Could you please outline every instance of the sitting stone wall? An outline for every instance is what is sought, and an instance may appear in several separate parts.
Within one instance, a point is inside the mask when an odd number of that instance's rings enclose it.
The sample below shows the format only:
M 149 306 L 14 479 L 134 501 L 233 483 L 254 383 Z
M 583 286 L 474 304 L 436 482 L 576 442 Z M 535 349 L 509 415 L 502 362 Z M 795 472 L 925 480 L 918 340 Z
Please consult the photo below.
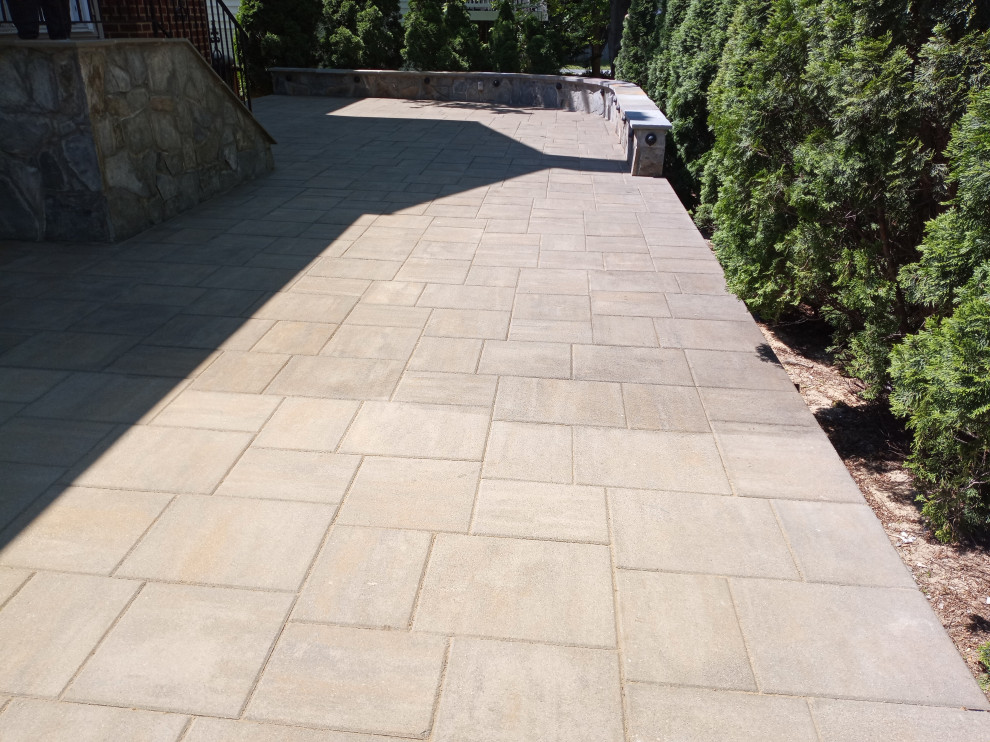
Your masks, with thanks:
M 485 103 L 510 106 L 561 109 L 600 115 L 612 123 L 616 134 L 626 147 L 632 175 L 662 176 L 665 137 L 672 124 L 639 87 L 627 82 L 578 77 L 501 73 L 310 69 L 298 68 L 271 68 L 275 94 L 363 98 L 368 97 Z
M 118 241 L 144 230 L 242 182 L 273 170 L 272 139 L 186 40 L 113 40 L 70 42 L 0 42 L 0 158 L 0 239 L 90 241 Z

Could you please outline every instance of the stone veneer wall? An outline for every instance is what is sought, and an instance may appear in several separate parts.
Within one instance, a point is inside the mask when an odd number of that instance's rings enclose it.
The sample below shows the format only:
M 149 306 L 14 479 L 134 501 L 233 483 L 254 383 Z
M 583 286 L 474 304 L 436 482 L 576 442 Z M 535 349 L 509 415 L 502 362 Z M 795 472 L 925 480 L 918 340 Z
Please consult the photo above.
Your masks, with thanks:
M 0 239 L 91 241 L 120 241 L 245 181 L 273 170 L 271 145 L 274 141 L 209 67 L 198 52 L 186 40 L 113 40 L 81 42 L 10 42 L 0 44 L 0 228 Z
M 612 124 L 617 136 L 627 147 L 627 157 L 632 175 L 662 176 L 666 132 L 672 127 L 664 115 L 639 87 L 627 82 L 578 77 L 506 73 L 312 69 L 296 68 L 271 68 L 275 94 L 361 98 L 370 97 L 484 103 L 520 107 L 554 108 L 600 115 Z

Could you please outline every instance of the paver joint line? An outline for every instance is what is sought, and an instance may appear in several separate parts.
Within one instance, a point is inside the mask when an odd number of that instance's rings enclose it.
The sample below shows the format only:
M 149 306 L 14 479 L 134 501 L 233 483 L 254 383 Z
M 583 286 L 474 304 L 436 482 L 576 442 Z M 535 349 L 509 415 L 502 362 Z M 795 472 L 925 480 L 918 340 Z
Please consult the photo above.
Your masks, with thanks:
M 990 716 L 957 710 L 990 708 L 828 442 L 740 301 L 727 293 L 718 263 L 666 181 L 627 176 L 624 150 L 598 118 L 561 111 L 415 101 L 271 96 L 257 101 L 256 113 L 277 138 L 276 171 L 116 246 L 3 245 L 0 256 L 0 738 L 218 740 L 430 739 L 434 742 L 614 742 L 637 739 L 758 739 L 762 742 L 857 742 L 893 728 L 922 737 L 939 728 L 960 742 L 990 740 Z M 900 659 L 905 651 L 924 660 L 921 676 Z

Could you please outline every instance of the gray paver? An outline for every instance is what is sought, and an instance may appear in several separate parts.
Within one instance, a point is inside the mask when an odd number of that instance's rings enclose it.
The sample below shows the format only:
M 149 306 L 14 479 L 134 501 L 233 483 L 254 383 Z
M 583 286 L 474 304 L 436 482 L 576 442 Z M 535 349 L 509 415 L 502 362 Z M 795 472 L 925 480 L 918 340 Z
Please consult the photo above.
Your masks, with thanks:
M 440 742 L 523 742 L 537 739 L 547 742 L 618 742 L 623 739 L 620 709 L 618 668 L 614 652 L 602 650 L 458 638 L 453 641 L 434 739 Z
M 990 714 L 967 710 L 865 702 L 831 699 L 813 699 L 812 708 L 823 742 L 884 742 L 894 736 L 904 742 L 936 742 L 950 739 L 954 742 L 984 742 L 990 738 Z
M 625 347 L 591 346 L 578 344 L 573 348 L 574 375 L 575 379 L 663 384 L 693 385 L 689 369 L 682 351 L 666 349 Z
M 629 728 L 633 739 L 687 742 L 709 742 L 713 740 L 731 740 L 735 742 L 817 742 L 818 737 L 805 699 L 748 694 L 738 692 L 658 686 L 630 682 L 625 691 L 629 712 Z
M 611 383 L 520 377 L 508 377 L 501 380 L 495 404 L 495 419 L 512 421 L 625 427 L 621 388 L 618 384 Z
M 473 532 L 481 534 L 542 538 L 557 540 L 608 543 L 607 519 L 604 492 L 602 488 L 557 484 L 500 480 L 482 480 L 478 494 Z
M 314 399 L 298 397 L 289 397 L 284 400 L 279 408 L 262 429 L 254 442 L 255 446 L 277 448 L 322 451 L 332 451 L 336 448 L 358 409 L 360 403 L 352 401 Z
M 337 732 L 246 721 L 237 721 L 197 716 L 182 742 L 401 742 L 400 738 Z
M 6 742 L 35 742 L 42 739 L 48 742 L 113 742 L 124 739 L 138 739 L 150 742 L 176 742 L 188 721 L 188 716 L 139 710 L 21 698 L 14 700 L 0 717 L 0 735 Z
M 757 691 L 726 579 L 704 575 L 663 574 L 618 570 L 617 575 L 621 640 L 626 679 L 633 681 L 648 681 L 668 684 Z
M 340 502 L 360 462 L 360 457 L 316 451 L 300 451 L 257 448 L 252 447 L 247 450 L 217 489 L 214 494 L 235 497 L 293 500 L 314 502 L 335 505 Z
M 989 705 L 922 595 L 917 590 L 829 585 L 733 578 L 730 582 L 740 621 L 760 687 L 764 692 L 794 695 L 828 696 L 987 709 Z M 902 661 L 907 655 L 913 659 L 909 664 Z M 923 673 L 916 672 L 917 667 L 927 668 Z
M 487 340 L 484 344 L 479 368 L 479 372 L 507 376 L 515 375 L 565 379 L 571 376 L 571 347 L 564 343 L 549 343 Z
M 494 421 L 492 425 L 484 459 L 483 472 L 485 477 L 568 483 L 572 481 L 572 430 L 566 426 Z
M 429 730 L 447 642 L 443 637 L 332 626 L 295 624 L 290 623 L 281 636 L 246 712 L 246 718 L 312 725 L 355 731 L 421 736 Z
M 155 417 L 151 424 L 163 426 L 251 432 L 257 432 L 281 403 L 281 397 L 227 392 L 210 392 L 187 389 L 177 395 L 172 402 Z
M 414 623 L 416 629 L 470 634 L 496 638 L 519 639 L 607 647 L 616 645 L 609 558 L 606 546 L 441 534 L 437 538 L 427 571 Z
M 482 408 L 426 405 L 398 402 L 366 402 L 359 412 L 341 445 L 341 452 L 394 456 L 431 457 L 455 459 L 481 459 L 489 422 L 489 412 Z
M 323 397 L 341 399 L 387 399 L 397 383 L 403 368 L 403 363 L 395 360 L 315 356 L 294 356 L 270 384 L 267 391 L 272 394 L 295 396 Z
M 292 595 L 251 591 L 151 583 L 147 584 L 66 692 L 66 699 L 107 704 L 223 716 L 238 714 L 290 607 Z
M 6 602 L 25 582 L 31 574 L 29 570 L 4 567 L 0 567 L 0 605 Z
M 710 432 L 709 424 L 697 390 L 691 387 L 636 384 L 622 384 L 622 391 L 625 409 L 629 427 L 634 429 L 665 430 L 688 432 Z

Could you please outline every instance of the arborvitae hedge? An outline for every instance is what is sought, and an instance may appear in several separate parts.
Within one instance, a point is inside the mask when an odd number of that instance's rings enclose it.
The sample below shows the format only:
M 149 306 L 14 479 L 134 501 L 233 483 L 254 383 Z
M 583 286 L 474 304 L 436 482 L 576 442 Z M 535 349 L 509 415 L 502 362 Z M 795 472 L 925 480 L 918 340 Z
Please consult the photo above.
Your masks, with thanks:
M 987 347 L 985 278 L 974 288 L 976 244 L 988 234 L 972 226 L 977 215 L 990 213 L 990 187 L 978 187 L 964 177 L 976 167 L 959 163 L 990 160 L 990 141 L 980 132 L 979 90 L 989 83 L 990 40 L 986 7 L 971 0 L 666 0 L 653 32 L 647 89 L 674 123 L 666 169 L 675 187 L 699 218 L 714 229 L 713 241 L 733 290 L 761 315 L 778 318 L 800 304 L 810 305 L 832 324 L 840 361 L 866 384 L 865 396 L 883 400 L 891 393 L 891 352 L 896 348 L 893 376 L 895 410 L 907 415 L 916 438 L 913 462 L 926 503 L 925 511 L 946 538 L 987 522 L 990 500 L 987 485 Z M 964 114 L 969 99 L 971 110 L 948 147 L 950 135 Z
M 246 53 L 250 71 L 252 87 L 265 89 L 270 87 L 270 79 L 265 68 L 276 66 L 299 67 L 314 67 L 317 61 L 318 39 L 322 8 L 321 0 L 242 0 L 238 13 L 238 20 L 245 30 L 248 38 Z

